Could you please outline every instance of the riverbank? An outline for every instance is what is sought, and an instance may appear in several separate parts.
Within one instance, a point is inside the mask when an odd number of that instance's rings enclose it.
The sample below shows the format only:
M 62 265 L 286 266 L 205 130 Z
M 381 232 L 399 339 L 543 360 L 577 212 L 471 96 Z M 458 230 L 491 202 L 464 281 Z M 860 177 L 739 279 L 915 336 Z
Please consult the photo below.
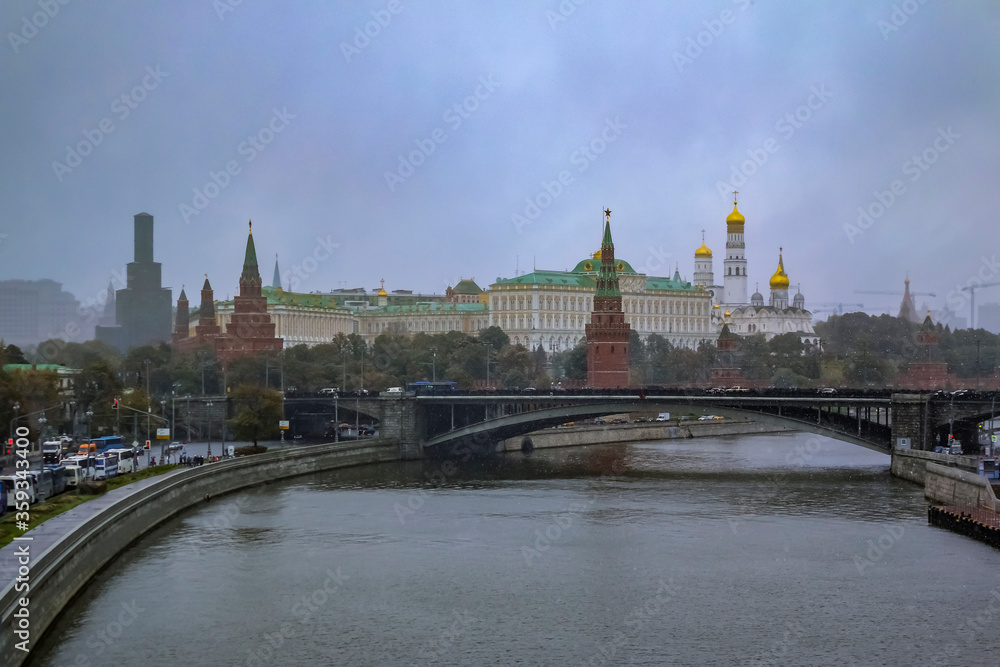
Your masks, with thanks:
M 0 595 L 0 664 L 14 666 L 22 664 L 29 655 L 17 645 L 29 648 L 39 641 L 64 608 L 86 585 L 92 577 L 137 540 L 173 516 L 195 505 L 237 490 L 291 477 L 337 468 L 400 460 L 399 443 L 388 440 L 339 443 L 288 449 L 191 468 L 177 470 L 116 489 L 52 518 L 0 550 L 0 581 L 5 582 Z
M 510 438 L 502 442 L 500 449 L 506 452 L 588 445 L 708 437 L 792 432 L 792 429 L 772 426 L 750 420 L 734 419 L 722 419 L 709 421 L 659 422 L 595 425 L 578 425 L 545 429 L 522 436 Z

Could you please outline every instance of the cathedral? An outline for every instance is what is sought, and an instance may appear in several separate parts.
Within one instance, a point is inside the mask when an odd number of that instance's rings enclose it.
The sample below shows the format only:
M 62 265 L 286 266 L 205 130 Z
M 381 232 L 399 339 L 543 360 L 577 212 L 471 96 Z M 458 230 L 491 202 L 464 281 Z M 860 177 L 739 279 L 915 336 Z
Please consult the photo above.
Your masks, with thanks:
M 770 295 L 767 306 L 759 289 L 748 299 L 748 265 L 745 242 L 745 218 L 739 211 L 734 197 L 734 210 L 726 219 L 727 235 L 723 285 L 716 284 L 713 267 L 713 251 L 705 244 L 704 233 L 701 246 L 694 253 L 695 268 L 693 282 L 712 295 L 713 309 L 712 324 L 719 331 L 727 324 L 730 331 L 741 336 L 764 335 L 767 340 L 786 333 L 797 333 L 805 345 L 818 345 L 820 341 L 812 326 L 812 315 L 805 307 L 805 299 L 799 289 L 789 304 L 790 280 L 784 268 L 782 249 L 779 249 L 778 266 L 769 281 Z

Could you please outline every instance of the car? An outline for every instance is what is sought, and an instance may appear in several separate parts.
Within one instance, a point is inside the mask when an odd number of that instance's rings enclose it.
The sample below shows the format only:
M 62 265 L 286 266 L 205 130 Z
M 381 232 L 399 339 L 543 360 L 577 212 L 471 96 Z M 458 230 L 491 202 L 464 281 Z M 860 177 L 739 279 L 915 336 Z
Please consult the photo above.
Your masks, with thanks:
M 818 390 L 818 393 L 828 395 L 836 394 L 837 392 L 835 388 L 829 387 L 823 387 Z
M 593 419 L 593 423 L 596 425 L 605 425 L 606 421 L 602 418 L 600 417 Z
M 339 393 L 339 388 L 335 387 L 328 387 L 320 389 L 318 393 L 321 395 L 335 395 Z
M 709 421 L 714 419 L 715 417 L 712 415 L 703 415 L 699 417 L 698 416 L 698 421 Z
M 628 420 L 624 418 L 616 418 L 611 421 L 612 424 L 627 424 Z

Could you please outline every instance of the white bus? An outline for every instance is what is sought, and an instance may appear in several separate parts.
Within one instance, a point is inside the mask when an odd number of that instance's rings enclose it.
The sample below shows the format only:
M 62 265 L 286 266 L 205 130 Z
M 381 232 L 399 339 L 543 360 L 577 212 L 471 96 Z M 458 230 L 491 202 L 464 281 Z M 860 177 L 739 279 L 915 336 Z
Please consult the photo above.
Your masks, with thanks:
M 31 475 L 27 475 L 23 480 L 16 475 L 4 476 L 0 478 L 0 482 L 7 490 L 8 509 L 16 509 L 17 495 L 19 491 L 26 495 L 29 504 L 33 504 L 37 501 L 36 486 L 34 479 Z M 22 489 L 17 489 L 17 483 L 22 482 Z M 24 487 L 24 481 L 28 484 Z
M 118 472 L 118 454 L 107 452 L 95 458 L 96 466 L 94 480 L 104 480 L 117 476 Z
M 109 449 L 106 454 L 116 454 L 118 457 L 118 475 L 139 471 L 139 452 L 142 451 L 137 448 L 122 448 L 118 449 Z

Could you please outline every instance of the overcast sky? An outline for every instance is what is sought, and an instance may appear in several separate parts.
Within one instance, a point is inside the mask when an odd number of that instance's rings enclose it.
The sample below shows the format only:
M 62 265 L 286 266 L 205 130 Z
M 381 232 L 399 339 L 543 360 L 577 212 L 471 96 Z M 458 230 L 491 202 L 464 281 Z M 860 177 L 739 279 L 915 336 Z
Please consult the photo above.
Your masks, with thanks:
M 155 259 L 163 264 L 164 286 L 196 292 L 207 272 L 220 299 L 236 293 L 249 218 L 266 283 L 278 253 L 286 289 L 321 291 L 344 286 L 441 292 L 460 278 L 474 277 L 482 287 L 517 270 L 570 268 L 600 245 L 602 209 L 611 208 L 616 255 L 655 275 L 693 274 L 693 253 L 705 228 L 720 278 L 732 189 L 740 190 L 751 285 L 766 291 L 781 246 L 792 285 L 800 284 L 809 306 L 839 302 L 898 308 L 899 296 L 855 295 L 854 290 L 900 290 L 908 272 L 920 303 L 968 308 L 955 290 L 975 276 L 999 282 L 996 179 L 1000 172 L 1000 3 L 984 1 L 689 2 L 408 2 L 126 1 L 6 0 L 0 7 L 0 111 L 3 121 L 0 137 L 0 278 L 53 278 L 83 301 L 95 298 L 132 257 L 132 216 L 145 210 L 155 217 Z M 977 302 L 1000 301 L 999 288 L 977 295 Z

